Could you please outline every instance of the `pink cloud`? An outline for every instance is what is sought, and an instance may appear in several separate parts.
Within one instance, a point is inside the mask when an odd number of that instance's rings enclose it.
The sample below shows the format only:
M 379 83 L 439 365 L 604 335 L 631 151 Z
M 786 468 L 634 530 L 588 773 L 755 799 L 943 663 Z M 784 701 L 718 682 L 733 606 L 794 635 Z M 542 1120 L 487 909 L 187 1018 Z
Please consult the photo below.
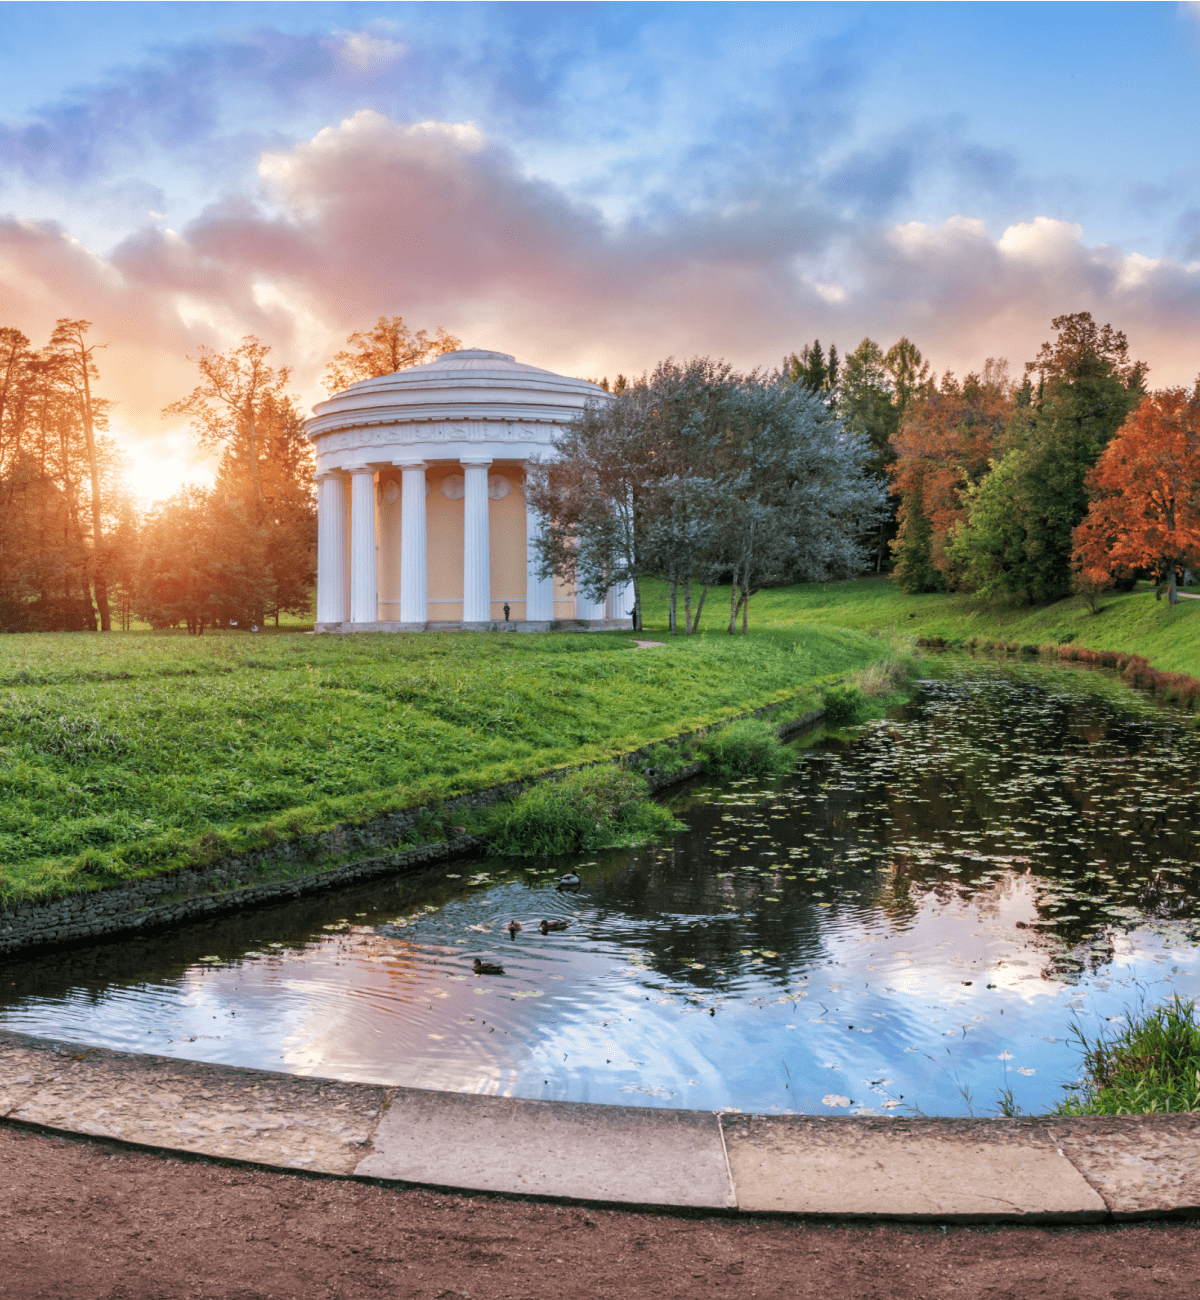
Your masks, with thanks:
M 1127 331 L 1134 354 L 1151 362 L 1151 383 L 1189 382 L 1200 368 L 1200 267 L 1089 244 L 1078 226 L 1036 215 L 993 236 L 981 221 L 959 216 L 940 224 L 848 223 L 832 208 L 784 193 L 743 194 L 727 208 L 682 205 L 615 227 L 597 209 L 524 172 L 519 159 L 468 124 L 400 123 L 363 111 L 294 147 L 260 157 L 260 194 L 227 196 L 178 234 L 148 227 L 99 258 L 56 226 L 0 222 L 0 275 L 6 288 L 4 318 L 41 342 L 58 315 L 87 316 L 110 345 L 102 360 L 105 393 L 118 399 L 124 427 L 149 440 L 162 438 L 161 407 L 191 389 L 195 373 L 184 356 L 202 342 L 220 348 L 251 332 L 269 341 L 312 398 L 324 361 L 350 330 L 397 312 L 418 327 L 445 326 L 472 344 L 499 347 L 537 365 L 588 375 L 640 372 L 668 354 L 716 353 L 742 366 L 775 365 L 784 353 L 819 335 L 847 349 L 868 333 L 886 345 L 906 332 L 939 368 L 977 368 L 986 356 L 1007 355 L 1017 369 L 1049 334 L 1052 315 L 1085 309 Z

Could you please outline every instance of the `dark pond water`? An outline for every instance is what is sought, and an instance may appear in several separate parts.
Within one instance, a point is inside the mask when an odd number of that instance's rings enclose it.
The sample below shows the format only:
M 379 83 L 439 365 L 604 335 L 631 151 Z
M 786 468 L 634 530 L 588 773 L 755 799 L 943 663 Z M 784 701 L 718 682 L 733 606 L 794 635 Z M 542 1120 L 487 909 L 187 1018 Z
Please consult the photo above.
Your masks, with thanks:
M 434 1088 L 653 1106 L 821 1113 L 995 1113 L 1002 1088 L 1030 1113 L 1050 1109 L 1079 1068 L 1070 1028 L 1109 1030 L 1130 1009 L 1200 992 L 1196 795 L 1200 745 L 1181 720 L 1132 702 L 1115 687 L 1076 673 L 966 665 L 928 682 L 902 714 L 807 748 L 795 775 L 782 782 L 695 786 L 675 801 L 689 829 L 664 846 L 521 867 L 479 860 L 159 935 L 0 966 L 0 1025 L 42 1036 L 311 1074 Z M 473 975 L 474 957 L 503 965 L 504 975 Z M 583 878 L 573 892 L 553 887 L 568 868 Z M 569 921 L 567 930 L 539 933 L 540 919 Z M 513 941 L 504 928 L 513 917 L 525 926 Z

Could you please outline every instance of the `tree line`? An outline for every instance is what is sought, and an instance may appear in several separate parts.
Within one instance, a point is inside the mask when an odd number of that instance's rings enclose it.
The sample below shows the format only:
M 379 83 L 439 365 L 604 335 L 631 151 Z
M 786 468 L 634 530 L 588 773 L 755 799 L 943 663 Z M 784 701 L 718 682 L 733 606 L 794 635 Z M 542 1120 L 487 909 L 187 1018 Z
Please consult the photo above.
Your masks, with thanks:
M 766 586 L 891 569 L 904 592 L 955 590 L 1044 602 L 1081 590 L 1094 602 L 1103 589 L 1149 573 L 1167 587 L 1171 601 L 1183 567 L 1200 564 L 1200 388 L 1147 390 L 1148 366 L 1130 357 L 1126 335 L 1082 312 L 1053 319 L 1055 335 L 1014 380 L 1005 361 L 992 359 L 960 381 L 950 371 L 938 377 L 906 336 L 885 349 L 868 337 L 846 356 L 816 340 L 768 371 L 741 372 L 710 358 L 663 362 L 637 379 L 622 376 L 561 435 L 553 463 L 536 469 L 526 490 L 545 521 L 537 561 L 598 600 L 612 586 L 630 585 L 636 626 L 641 626 L 641 579 L 655 575 L 668 583 L 670 631 L 696 632 L 712 586 L 729 584 L 728 630 L 747 629 L 752 594 Z M 187 487 L 141 516 L 125 481 L 126 462 L 108 433 L 110 402 L 97 394 L 100 373 L 89 321 L 62 318 L 40 350 L 15 328 L 0 328 L 0 630 L 109 630 L 138 619 L 157 627 L 252 626 L 311 608 L 316 529 L 312 454 L 288 367 L 271 365 L 269 348 L 251 335 L 224 353 L 201 347 L 193 358 L 201 381 L 163 415 L 189 418 L 200 446 L 220 452 L 213 488 Z M 443 330 L 411 332 L 401 317 L 380 318 L 372 329 L 353 333 L 325 370 L 328 392 L 415 365 L 462 345 Z
M 199 446 L 220 453 L 213 488 L 188 486 L 142 513 L 127 484 L 128 462 L 108 433 L 111 403 L 95 393 L 101 377 L 96 357 L 106 344 L 89 341 L 90 321 L 62 319 L 40 350 L 17 328 L 0 328 L 0 632 L 128 629 L 135 618 L 157 628 L 181 627 L 194 634 L 219 626 L 257 627 L 282 614 L 308 614 L 315 575 L 316 518 L 312 452 L 289 367 L 270 364 L 270 348 L 251 335 L 224 353 L 202 346 L 193 357 L 200 381 L 190 394 L 165 408 L 164 417 L 188 416 Z M 443 330 L 411 332 L 401 317 L 380 318 L 372 329 L 353 333 L 328 365 L 324 383 L 331 393 L 357 380 L 388 374 L 461 345 Z
M 1180 387 L 1147 390 L 1148 365 L 1131 357 L 1125 334 L 1081 311 L 1052 320 L 1055 335 L 1014 380 L 1005 361 L 991 359 L 960 382 L 949 372 L 937 383 L 927 379 L 907 408 L 892 442 L 895 459 L 888 470 L 898 505 L 894 553 L 896 581 L 907 592 L 954 590 L 1042 603 L 1082 591 L 1094 603 L 1099 592 L 1152 576 L 1175 602 L 1177 577 L 1200 559 L 1200 378 L 1191 393 Z

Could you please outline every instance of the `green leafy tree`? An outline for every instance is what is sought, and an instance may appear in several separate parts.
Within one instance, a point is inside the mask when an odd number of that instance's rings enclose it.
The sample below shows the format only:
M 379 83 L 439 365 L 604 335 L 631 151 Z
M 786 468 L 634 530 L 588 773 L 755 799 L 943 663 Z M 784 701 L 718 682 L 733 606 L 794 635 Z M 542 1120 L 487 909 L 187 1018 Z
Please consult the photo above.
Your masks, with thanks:
M 996 493 L 984 482 L 971 502 L 965 529 L 961 528 L 953 551 L 981 591 L 1013 593 L 1035 602 L 1056 600 L 1071 593 L 1073 534 L 1088 507 L 1087 476 L 1105 447 L 1142 396 L 1147 367 L 1129 358 L 1126 336 L 1109 325 L 1097 326 L 1088 312 L 1056 317 L 1051 323 L 1059 337 L 1043 345 L 1036 359 L 1026 365 L 1027 378 L 1037 377 L 1036 387 L 1030 384 L 1028 408 L 1019 399 L 1004 439 L 1007 453 L 997 462 L 1005 471 L 1003 494 L 1014 517 L 1004 529 L 1006 544 L 998 550 L 995 531 L 989 524 L 976 534 Z M 1011 539 L 1018 527 L 1022 538 L 1018 544 Z
M 137 578 L 136 615 L 158 629 L 183 625 L 191 635 L 201 635 L 205 629 L 245 623 L 269 603 L 270 578 L 266 563 L 267 535 L 233 502 L 214 491 L 188 486 L 153 510 L 145 522 L 142 539 L 142 559 Z

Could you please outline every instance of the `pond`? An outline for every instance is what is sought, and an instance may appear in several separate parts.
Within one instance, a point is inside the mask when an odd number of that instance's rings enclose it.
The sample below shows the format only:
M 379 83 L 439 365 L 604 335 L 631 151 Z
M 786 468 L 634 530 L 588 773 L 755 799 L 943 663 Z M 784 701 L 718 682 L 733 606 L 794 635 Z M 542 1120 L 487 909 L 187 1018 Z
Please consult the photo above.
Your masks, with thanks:
M 1031 1114 L 1051 1109 L 1080 1066 L 1072 1025 L 1091 1035 L 1113 1027 L 1130 1010 L 1200 993 L 1196 792 L 1200 742 L 1185 720 L 1139 703 L 1114 684 L 1075 672 L 966 663 L 921 684 L 912 704 L 885 720 L 808 743 L 795 774 L 779 782 L 694 783 L 672 802 L 688 829 L 662 845 L 528 865 L 478 859 L 173 931 L 0 965 L 0 1025 L 28 1033 L 119 1048 L 386 1084 L 596 1102 L 763 1112 L 959 1115 L 996 1113 L 1003 1094 Z M 474 974 L 474 958 L 503 967 L 503 974 Z M 555 887 L 565 871 L 579 874 L 577 887 Z

